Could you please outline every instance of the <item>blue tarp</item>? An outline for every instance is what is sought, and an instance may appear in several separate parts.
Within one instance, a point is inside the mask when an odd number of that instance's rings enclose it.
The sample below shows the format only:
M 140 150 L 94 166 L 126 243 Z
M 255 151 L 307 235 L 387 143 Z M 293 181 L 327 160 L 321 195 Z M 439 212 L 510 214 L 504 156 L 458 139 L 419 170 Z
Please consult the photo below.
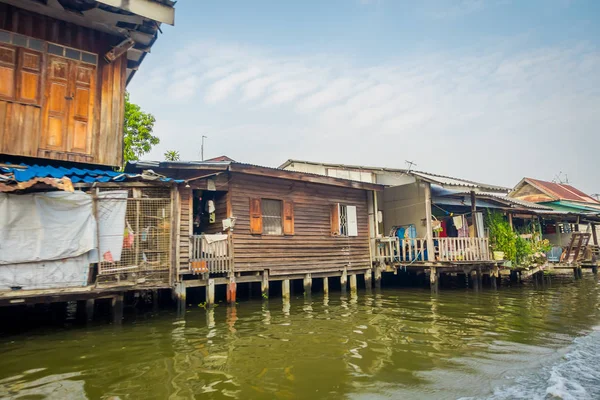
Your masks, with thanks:
M 45 178 L 49 177 L 58 179 L 68 177 L 74 183 L 87 183 L 115 181 L 120 182 L 132 178 L 139 177 L 139 174 L 127 174 L 122 172 L 118 172 L 110 170 L 94 169 L 90 169 L 71 167 L 70 168 L 49 166 L 29 165 L 23 163 L 18 166 L 21 168 L 0 167 L 0 173 L 12 173 L 16 182 L 25 182 L 35 178 Z M 161 178 L 156 181 L 167 182 L 173 181 L 178 183 L 183 181 L 166 178 Z

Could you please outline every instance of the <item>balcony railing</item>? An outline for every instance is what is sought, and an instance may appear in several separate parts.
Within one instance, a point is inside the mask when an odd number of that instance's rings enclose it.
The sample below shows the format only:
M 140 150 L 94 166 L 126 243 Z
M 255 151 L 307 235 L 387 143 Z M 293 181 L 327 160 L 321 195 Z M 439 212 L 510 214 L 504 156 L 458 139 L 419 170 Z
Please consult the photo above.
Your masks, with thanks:
M 485 238 L 433 238 L 435 254 L 433 260 L 440 262 L 467 262 L 492 261 L 489 245 L 489 240 Z M 428 261 L 427 239 L 423 238 L 401 239 L 394 237 L 385 237 L 376 239 L 376 246 L 375 260 L 387 263 L 415 263 Z
M 204 273 L 213 274 L 220 274 L 232 272 L 234 264 L 233 261 L 232 240 L 231 235 L 223 239 L 219 238 L 220 235 L 202 235 L 191 236 L 191 246 L 190 271 L 194 274 L 200 274 Z

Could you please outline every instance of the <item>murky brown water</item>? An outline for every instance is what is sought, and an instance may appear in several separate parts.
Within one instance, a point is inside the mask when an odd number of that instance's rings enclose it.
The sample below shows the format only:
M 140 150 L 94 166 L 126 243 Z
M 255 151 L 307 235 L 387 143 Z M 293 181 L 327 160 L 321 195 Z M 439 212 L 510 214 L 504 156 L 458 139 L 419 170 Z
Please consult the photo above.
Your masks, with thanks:
M 600 332 L 594 328 L 600 324 L 600 286 L 591 275 L 581 281 L 566 280 L 541 289 L 527 286 L 477 292 L 463 289 L 443 290 L 436 296 L 423 289 L 387 289 L 369 294 L 360 291 L 358 297 L 333 292 L 328 299 L 316 293 L 309 300 L 298 296 L 287 306 L 279 299 L 241 302 L 235 309 L 221 306 L 209 311 L 199 308 L 189 309 L 183 320 L 169 311 L 124 323 L 120 328 L 111 325 L 36 332 L 0 338 L 0 397 L 28 399 L 189 399 L 193 398 L 284 399 L 328 399 L 519 398 L 538 398 L 591 399 L 600 397 Z

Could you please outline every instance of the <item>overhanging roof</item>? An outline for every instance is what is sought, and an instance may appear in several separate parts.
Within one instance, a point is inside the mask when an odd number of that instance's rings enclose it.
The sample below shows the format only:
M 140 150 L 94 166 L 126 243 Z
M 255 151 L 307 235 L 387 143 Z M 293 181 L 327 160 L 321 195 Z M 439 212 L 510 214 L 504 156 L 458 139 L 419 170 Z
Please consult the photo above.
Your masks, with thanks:
M 128 66 L 127 71 L 127 82 L 128 84 L 154 43 L 157 38 L 161 23 L 174 25 L 175 2 L 168 0 L 59 0 L 0 0 L 2 2 L 33 12 L 110 34 L 124 39 L 129 37 L 135 41 L 135 45 L 127 51 Z
M 128 163 L 125 169 L 128 172 L 139 170 L 152 169 L 175 169 L 218 171 L 225 171 L 244 174 L 284 179 L 335 186 L 365 190 L 382 191 L 384 187 L 381 185 L 325 176 L 321 175 L 292 171 L 237 162 L 187 161 L 139 161 Z

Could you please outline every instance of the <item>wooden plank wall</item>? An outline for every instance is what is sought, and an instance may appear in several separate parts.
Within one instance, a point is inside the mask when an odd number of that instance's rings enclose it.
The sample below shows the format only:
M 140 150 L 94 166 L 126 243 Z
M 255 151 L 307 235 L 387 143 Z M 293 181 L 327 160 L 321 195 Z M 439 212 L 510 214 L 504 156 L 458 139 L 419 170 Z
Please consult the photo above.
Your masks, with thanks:
M 41 106 L 27 105 L 14 102 L 0 101 L 0 154 L 36 157 L 114 166 L 122 166 L 124 99 L 126 83 L 126 54 L 111 64 L 107 64 L 102 56 L 122 39 L 108 34 L 44 16 L 17 8 L 0 2 L 0 29 L 15 32 L 32 37 L 98 54 L 98 64 L 96 82 L 94 113 L 91 138 L 91 150 L 89 154 L 48 150 L 40 148 L 40 140 L 44 123 L 40 115 L 46 101 L 43 94 Z M 45 88 L 45 72 L 42 76 L 42 88 Z M 45 71 L 47 55 L 45 53 L 43 65 Z
M 271 274 L 299 273 L 340 270 L 346 267 L 350 269 L 367 268 L 371 266 L 369 247 L 369 229 L 367 205 L 367 191 L 280 179 L 238 174 L 233 173 L 230 182 L 230 191 L 232 212 L 236 220 L 233 237 L 236 271 L 261 271 L 269 268 Z M 251 198 L 260 198 L 290 200 L 294 202 L 295 234 L 291 236 L 252 235 L 250 231 L 249 204 Z M 358 237 L 331 237 L 330 206 L 336 203 L 357 206 Z
M 192 232 L 193 215 L 192 208 L 192 188 L 185 188 L 184 185 L 180 185 L 179 188 L 180 201 L 179 228 L 180 229 L 179 236 L 179 262 L 180 268 L 186 269 L 189 265 L 190 251 L 190 236 Z

